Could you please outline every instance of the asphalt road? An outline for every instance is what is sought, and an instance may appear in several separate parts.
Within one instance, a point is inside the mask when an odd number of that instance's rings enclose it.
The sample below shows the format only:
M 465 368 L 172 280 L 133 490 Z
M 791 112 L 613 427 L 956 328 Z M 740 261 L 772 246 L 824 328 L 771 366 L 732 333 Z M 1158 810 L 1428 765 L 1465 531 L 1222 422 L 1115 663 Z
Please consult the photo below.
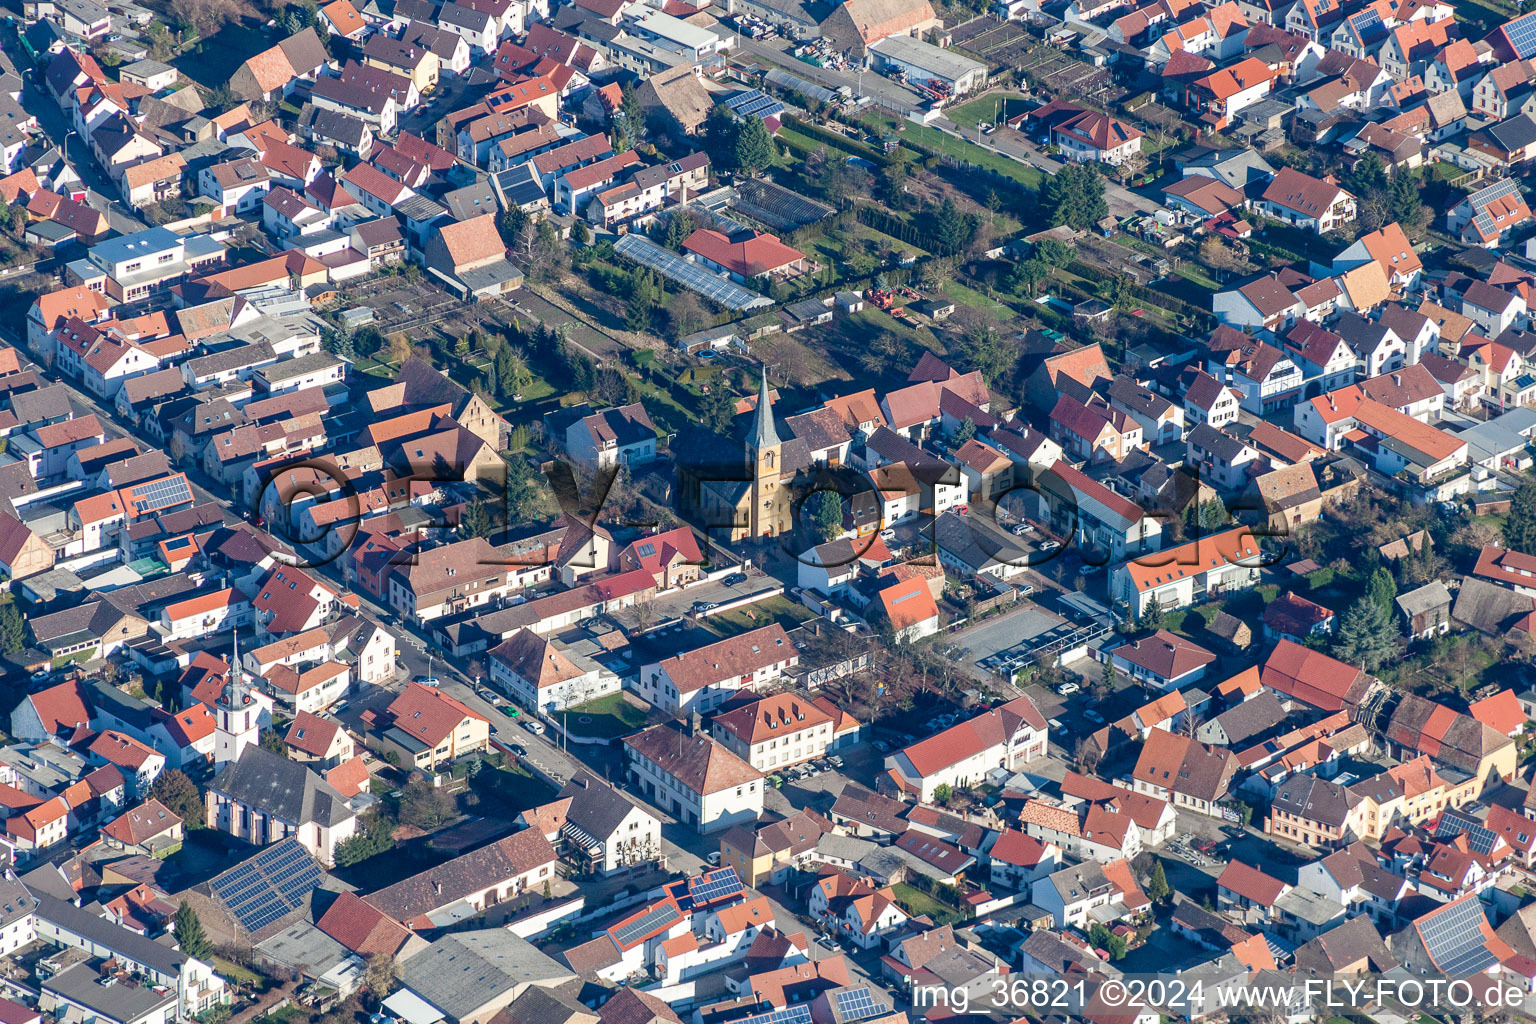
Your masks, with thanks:
M 446 114 L 469 105 L 474 99 L 474 94 L 484 93 L 487 89 L 470 86 L 465 75 L 446 75 L 440 78 L 438 88 L 415 108 L 397 117 L 397 129 L 411 133 L 435 143 L 436 124 Z
M 40 126 L 49 138 L 56 141 L 63 140 L 66 160 L 86 187 L 88 205 L 106 214 L 111 228 L 121 234 L 130 234 L 144 229 L 148 226 L 136 217 L 128 207 L 116 198 L 119 194 L 116 185 L 101 171 L 83 138 L 74 132 L 70 121 L 47 94 L 28 81 L 24 85 L 21 100 L 23 109 L 37 117 Z

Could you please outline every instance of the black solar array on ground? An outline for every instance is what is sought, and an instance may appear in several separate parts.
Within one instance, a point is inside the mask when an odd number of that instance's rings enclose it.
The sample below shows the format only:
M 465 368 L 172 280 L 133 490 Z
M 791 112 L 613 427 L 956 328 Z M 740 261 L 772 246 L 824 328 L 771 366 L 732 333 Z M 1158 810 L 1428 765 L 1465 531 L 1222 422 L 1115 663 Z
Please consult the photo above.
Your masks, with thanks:
M 246 931 L 254 933 L 302 907 L 306 898 L 324 874 L 309 853 L 295 839 L 285 839 L 262 850 L 243 863 L 213 879 L 209 884 L 214 895 L 225 904 Z

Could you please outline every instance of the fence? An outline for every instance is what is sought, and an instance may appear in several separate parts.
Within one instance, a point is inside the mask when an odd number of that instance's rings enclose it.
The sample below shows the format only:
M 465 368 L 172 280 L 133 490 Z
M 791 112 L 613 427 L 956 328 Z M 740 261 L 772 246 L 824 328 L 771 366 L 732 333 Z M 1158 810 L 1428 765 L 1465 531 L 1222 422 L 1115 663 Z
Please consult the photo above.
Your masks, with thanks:
M 884 153 L 865 143 L 786 114 L 782 117 L 784 125 L 796 133 L 801 134 L 881 167 L 889 166 L 899 161 L 899 157 Z

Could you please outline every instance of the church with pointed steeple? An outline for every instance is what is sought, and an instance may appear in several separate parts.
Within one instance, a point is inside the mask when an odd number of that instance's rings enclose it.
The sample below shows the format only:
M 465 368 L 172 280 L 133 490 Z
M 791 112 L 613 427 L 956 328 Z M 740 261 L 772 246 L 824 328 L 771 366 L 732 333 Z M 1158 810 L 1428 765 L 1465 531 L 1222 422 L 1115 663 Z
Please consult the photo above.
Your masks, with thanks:
M 783 440 L 776 426 L 772 408 L 773 395 L 764 366 L 749 428 L 742 440 L 745 471 L 739 473 L 731 466 L 721 466 L 711 475 L 701 475 L 699 482 L 699 512 L 711 529 L 733 542 L 749 538 L 772 538 L 793 530 L 794 476 L 810 465 L 809 451 L 802 440 Z
M 262 709 L 261 704 L 253 699 L 240 658 L 236 630 L 228 679 L 214 707 L 216 723 L 215 735 L 214 764 L 216 769 L 228 763 L 237 761 L 245 748 L 259 743 L 259 720 Z

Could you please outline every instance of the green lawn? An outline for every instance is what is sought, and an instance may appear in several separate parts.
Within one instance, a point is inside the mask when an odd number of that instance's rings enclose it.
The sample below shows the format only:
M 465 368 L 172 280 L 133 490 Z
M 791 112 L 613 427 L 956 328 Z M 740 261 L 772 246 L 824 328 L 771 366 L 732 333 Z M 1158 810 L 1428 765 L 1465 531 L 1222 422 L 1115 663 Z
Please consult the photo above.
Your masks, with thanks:
M 928 255 L 927 251 L 912 243 L 906 242 L 861 223 L 853 222 L 835 230 L 826 232 L 812 242 L 811 247 L 835 263 L 841 264 L 851 252 L 865 251 L 865 242 L 874 243 L 877 252 L 881 243 L 887 245 L 891 251 L 896 253 L 907 252 L 919 257 Z
M 789 629 L 813 617 L 810 611 L 803 606 L 781 594 L 755 603 L 709 616 L 704 621 L 709 628 L 726 636 L 731 636 L 770 625 L 775 622 Z
M 903 129 L 904 136 L 929 148 L 994 171 L 1018 182 L 1029 189 L 1038 189 L 1044 180 L 1043 172 L 999 153 L 949 135 L 933 127 L 910 124 Z
M 493 399 L 493 404 L 499 406 L 498 411 L 505 413 L 527 406 L 541 402 L 556 394 L 556 387 L 541 376 L 531 370 L 533 381 L 523 389 L 521 401 L 508 400 L 503 402 Z
M 1205 271 L 1204 267 L 1186 262 L 1181 264 L 1175 269 L 1176 274 L 1203 288 L 1213 292 L 1220 290 L 1220 284 Z
M 664 389 L 647 378 L 638 375 L 632 378 L 653 419 L 661 430 L 666 433 L 676 433 L 689 423 L 696 419 L 696 415 L 676 401 L 668 390 Z
M 940 902 L 933 897 L 905 883 L 898 883 L 893 886 L 897 904 L 912 915 L 928 915 L 938 927 L 947 924 L 958 924 L 964 920 L 964 916 L 958 910 Z
M 978 98 L 949 109 L 947 115 L 950 120 L 963 128 L 971 127 L 978 122 L 989 123 L 996 123 L 1023 112 L 1028 104 L 1022 96 L 1016 93 L 1002 93 Z
M 613 693 L 560 713 L 561 723 L 567 725 L 573 734 L 585 736 L 611 738 L 630 734 L 645 726 L 646 713 L 626 700 L 621 693 Z
M 214 954 L 212 959 L 215 972 L 228 980 L 243 984 L 254 985 L 260 985 L 264 980 L 262 976 L 251 970 L 236 964 Z
M 1016 310 L 1004 303 L 991 299 L 981 292 L 953 280 L 948 280 L 943 286 L 945 293 L 957 302 L 1006 321 L 1016 315 Z

